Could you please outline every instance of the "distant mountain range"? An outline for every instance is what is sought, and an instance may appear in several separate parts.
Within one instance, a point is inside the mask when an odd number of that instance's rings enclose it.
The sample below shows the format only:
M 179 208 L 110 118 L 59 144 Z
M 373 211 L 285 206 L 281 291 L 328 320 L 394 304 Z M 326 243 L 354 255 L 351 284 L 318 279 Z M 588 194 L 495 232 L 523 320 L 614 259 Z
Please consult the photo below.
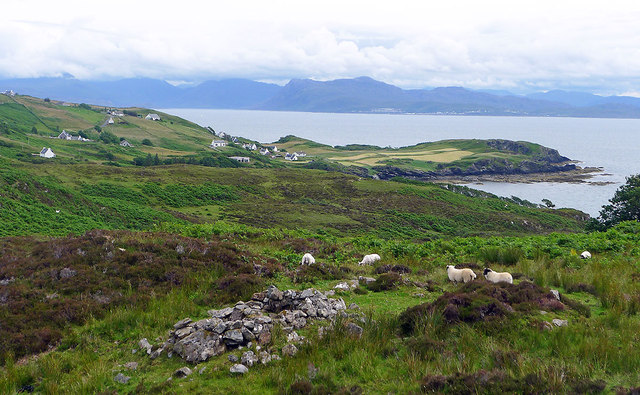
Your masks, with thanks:
M 142 78 L 107 81 L 86 81 L 67 78 L 41 78 L 0 80 L 0 91 L 12 90 L 18 93 L 72 102 L 80 102 L 117 107 L 138 106 L 157 108 L 207 108 L 352 113 L 405 113 L 483 115 L 548 116 L 624 118 L 640 118 L 640 98 L 624 96 L 601 96 L 582 92 L 552 91 L 521 96 L 504 91 L 476 91 L 458 87 L 443 87 L 431 89 L 407 90 L 365 77 L 320 82 L 307 79 L 294 79 L 284 86 L 241 79 L 229 79 L 218 81 L 207 81 L 195 86 L 175 86 L 161 80 Z

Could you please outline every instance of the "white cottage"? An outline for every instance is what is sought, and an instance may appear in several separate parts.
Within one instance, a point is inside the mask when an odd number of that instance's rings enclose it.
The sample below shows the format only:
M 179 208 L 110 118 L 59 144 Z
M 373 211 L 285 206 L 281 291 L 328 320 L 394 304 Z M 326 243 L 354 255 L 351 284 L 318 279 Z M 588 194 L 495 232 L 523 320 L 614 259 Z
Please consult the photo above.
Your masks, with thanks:
M 235 160 L 241 163 L 248 163 L 250 162 L 250 158 L 248 157 L 244 157 L 232 156 L 228 158 L 234 160 Z
M 120 142 L 120 146 L 125 147 L 132 147 L 134 146 L 125 139 Z
M 145 119 L 155 121 L 160 121 L 161 119 L 158 114 L 153 113 L 149 113 L 145 118 Z
M 260 154 L 263 155 L 267 155 L 271 152 L 266 148 L 261 148 L 260 150 Z
M 44 147 L 43 148 L 39 154 L 40 157 L 47 158 L 52 158 L 56 157 L 55 153 L 50 149 L 52 148 Z
M 222 147 L 226 146 L 227 144 L 227 142 L 223 140 L 213 140 L 209 147 L 211 148 Z
M 298 160 L 298 156 L 294 153 L 293 154 L 289 153 L 288 152 L 285 156 L 285 160 L 293 161 L 297 161 Z
M 56 138 L 66 140 L 71 140 L 71 138 L 72 136 L 64 130 L 58 135 L 58 137 Z

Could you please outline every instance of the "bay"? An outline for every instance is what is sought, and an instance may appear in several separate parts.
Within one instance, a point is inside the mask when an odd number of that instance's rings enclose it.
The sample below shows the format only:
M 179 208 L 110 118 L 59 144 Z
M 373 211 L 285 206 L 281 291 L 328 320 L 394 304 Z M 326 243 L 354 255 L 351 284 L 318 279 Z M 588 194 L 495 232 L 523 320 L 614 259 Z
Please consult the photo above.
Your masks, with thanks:
M 496 138 L 534 142 L 556 149 L 563 155 L 580 162 L 581 166 L 603 167 L 604 173 L 595 177 L 591 181 L 612 182 L 606 185 L 559 183 L 510 183 L 488 182 L 468 186 L 503 196 L 516 196 L 539 204 L 543 198 L 551 200 L 558 207 L 573 207 L 596 217 L 601 208 L 613 195 L 616 189 L 625 182 L 625 176 L 640 173 L 640 119 L 609 119 L 542 117 L 512 117 L 387 114 L 351 114 L 199 109 L 164 109 L 163 111 L 235 136 L 241 136 L 266 143 L 275 141 L 283 136 L 291 134 L 329 145 L 362 144 L 397 147 L 447 139 L 487 139 Z

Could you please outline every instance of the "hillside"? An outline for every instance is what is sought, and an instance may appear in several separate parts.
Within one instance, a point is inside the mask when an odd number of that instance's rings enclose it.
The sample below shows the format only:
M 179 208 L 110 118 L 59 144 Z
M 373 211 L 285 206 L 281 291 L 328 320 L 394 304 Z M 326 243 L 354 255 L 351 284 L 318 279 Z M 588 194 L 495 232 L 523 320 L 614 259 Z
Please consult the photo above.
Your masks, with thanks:
M 545 209 L 516 198 L 502 198 L 461 186 L 423 182 L 400 177 L 383 181 L 358 174 L 390 161 L 398 166 L 440 163 L 470 168 L 482 160 L 496 156 L 518 164 L 537 156 L 559 164 L 567 160 L 553 150 L 530 143 L 501 140 L 444 141 L 396 149 L 357 145 L 332 147 L 290 136 L 274 143 L 289 152 L 304 150 L 308 156 L 293 164 L 235 147 L 205 148 L 214 137 L 209 130 L 160 112 L 161 122 L 143 119 L 151 110 L 136 108 L 97 130 L 108 118 L 104 107 L 85 105 L 70 106 L 23 96 L 2 99 L 0 106 L 0 359 L 0 393 L 102 393 L 358 394 L 438 392 L 449 393 L 569 393 L 628 392 L 639 386 L 640 352 L 636 334 L 640 332 L 639 229 L 637 222 L 623 223 L 605 232 L 583 233 L 588 216 L 574 209 Z M 468 284 L 455 284 L 447 279 L 446 265 L 471 268 L 478 277 Z M 492 284 L 482 277 L 484 267 L 512 273 L 514 284 Z M 90 135 L 94 142 L 51 139 L 61 128 Z M 29 155 L 47 142 L 60 154 L 53 161 Z M 134 142 L 133 150 L 99 137 L 107 132 Z M 225 160 L 235 152 L 252 157 L 249 165 Z M 360 265 L 363 255 L 376 253 L 382 258 L 370 265 Z M 304 253 L 315 256 L 315 265 L 299 265 Z M 326 170 L 305 168 L 312 164 L 330 164 Z M 589 261 L 578 258 L 585 249 L 594 255 Z M 134 164 L 141 157 L 152 162 Z

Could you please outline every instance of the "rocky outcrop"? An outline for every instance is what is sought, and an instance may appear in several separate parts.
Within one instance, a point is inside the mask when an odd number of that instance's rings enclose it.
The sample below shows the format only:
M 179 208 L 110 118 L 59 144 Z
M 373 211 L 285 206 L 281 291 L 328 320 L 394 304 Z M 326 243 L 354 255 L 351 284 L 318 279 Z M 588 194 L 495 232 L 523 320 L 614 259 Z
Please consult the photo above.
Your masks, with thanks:
M 250 347 L 254 344 L 264 346 L 271 342 L 271 331 L 275 325 L 281 325 L 286 333 L 290 333 L 295 329 L 303 328 L 312 320 L 333 320 L 339 312 L 346 309 L 343 299 L 333 299 L 312 288 L 301 291 L 290 290 L 282 291 L 272 285 L 266 291 L 254 294 L 249 302 L 238 302 L 235 306 L 207 312 L 212 317 L 193 322 L 189 317 L 178 321 L 169 333 L 169 338 L 161 346 L 154 348 L 146 339 L 140 340 L 140 347 L 154 358 L 166 351 L 169 356 L 175 353 L 188 362 L 195 363 L 205 361 L 211 357 L 239 347 Z M 249 367 L 259 360 L 268 362 L 274 357 L 268 354 L 256 356 L 252 351 L 243 355 L 241 363 Z

